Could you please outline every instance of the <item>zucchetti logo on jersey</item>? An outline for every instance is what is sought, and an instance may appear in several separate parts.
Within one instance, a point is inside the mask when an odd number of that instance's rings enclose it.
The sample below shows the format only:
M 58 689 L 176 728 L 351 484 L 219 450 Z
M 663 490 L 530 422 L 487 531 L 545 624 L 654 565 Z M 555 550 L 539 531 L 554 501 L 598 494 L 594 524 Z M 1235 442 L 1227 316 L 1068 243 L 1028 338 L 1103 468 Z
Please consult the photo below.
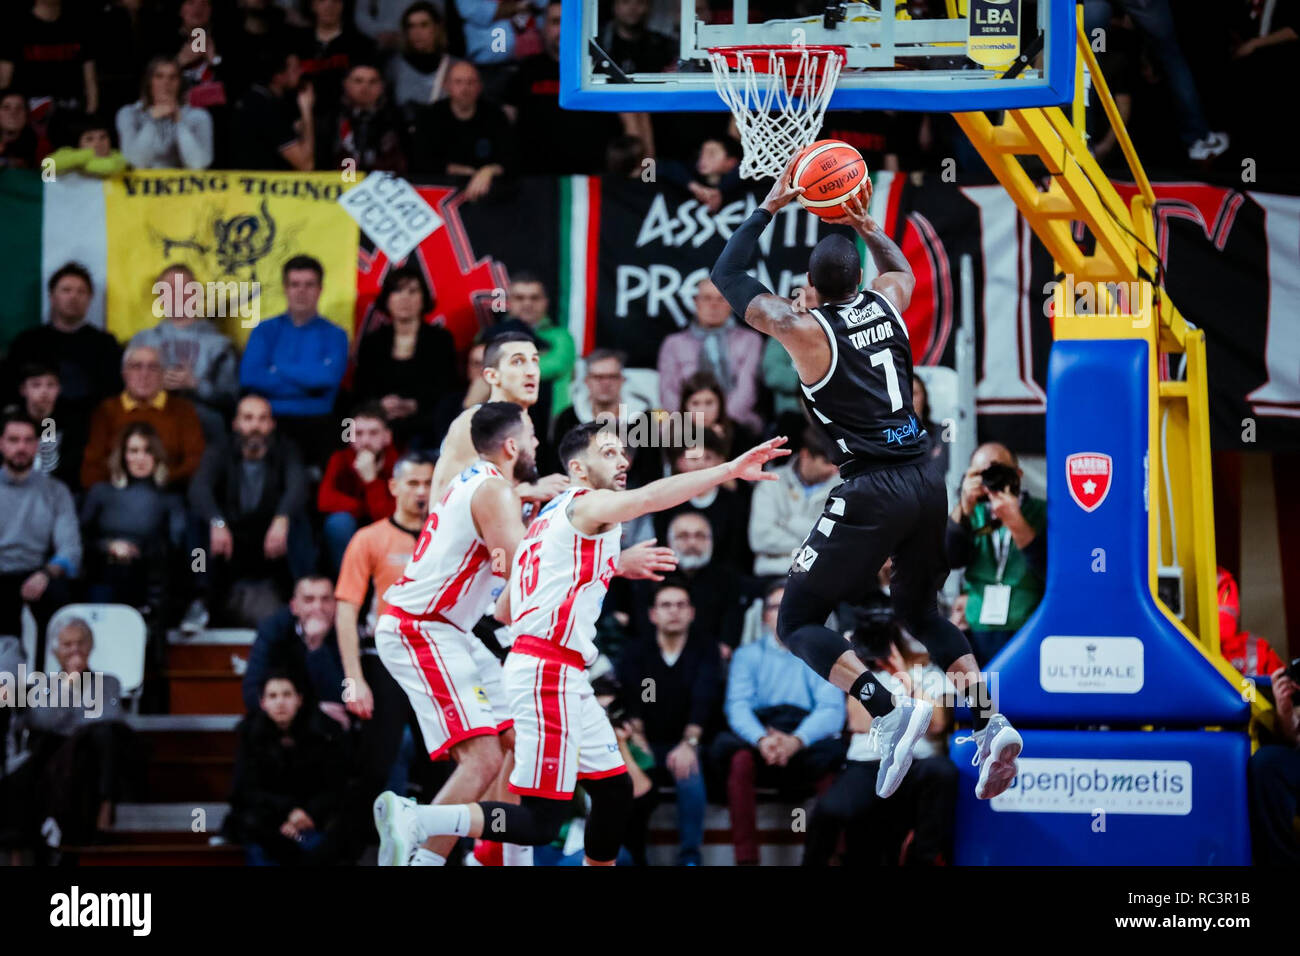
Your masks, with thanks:
M 1067 456 L 1066 461 L 1067 485 L 1072 498 L 1085 512 L 1093 512 L 1105 501 L 1112 483 L 1113 465 L 1111 455 L 1098 452 L 1081 452 Z

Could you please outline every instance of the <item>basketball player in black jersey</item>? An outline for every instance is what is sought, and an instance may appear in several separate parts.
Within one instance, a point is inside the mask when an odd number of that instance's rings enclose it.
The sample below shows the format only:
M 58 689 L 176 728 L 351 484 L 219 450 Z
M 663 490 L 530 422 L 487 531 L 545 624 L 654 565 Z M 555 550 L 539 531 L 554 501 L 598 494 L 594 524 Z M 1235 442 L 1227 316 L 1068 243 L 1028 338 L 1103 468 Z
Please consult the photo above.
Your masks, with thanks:
M 809 263 L 808 311 L 801 311 L 746 274 L 759 238 L 776 213 L 803 191 L 791 184 L 792 161 L 759 207 L 729 240 L 710 278 L 748 325 L 777 339 L 788 352 L 801 380 L 804 405 L 809 418 L 829 436 L 843 483 L 830 493 L 824 513 L 793 558 L 778 621 L 778 638 L 822 677 L 861 701 L 871 715 L 882 755 L 875 788 L 881 797 L 890 797 L 911 765 L 913 744 L 925 734 L 934 706 L 909 696 L 896 699 L 874 679 L 840 635 L 824 625 L 839 602 L 857 600 L 870 588 L 886 559 L 892 557 L 891 602 L 898 618 L 925 646 L 971 705 L 980 771 L 975 796 L 985 800 L 1003 792 L 1015 779 L 1022 738 L 993 706 L 966 638 L 938 609 L 937 592 L 949 570 L 943 549 L 948 504 L 941 474 L 928 466 L 930 437 L 918 422 L 911 402 L 912 353 L 901 313 L 909 303 L 915 279 L 905 256 L 868 215 L 869 180 L 836 222 L 852 226 L 869 249 L 879 274 L 862 290 L 862 265 L 856 244 L 840 234 L 825 237 L 814 248 Z

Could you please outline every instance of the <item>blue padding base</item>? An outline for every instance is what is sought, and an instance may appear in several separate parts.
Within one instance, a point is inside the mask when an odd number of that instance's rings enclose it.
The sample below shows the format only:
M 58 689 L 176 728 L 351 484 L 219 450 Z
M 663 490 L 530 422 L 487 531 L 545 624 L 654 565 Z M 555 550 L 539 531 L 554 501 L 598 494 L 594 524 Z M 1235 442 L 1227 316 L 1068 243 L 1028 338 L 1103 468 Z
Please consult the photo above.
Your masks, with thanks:
M 956 821 L 955 862 L 960 865 L 1248 865 L 1251 861 L 1246 769 L 1250 750 L 1249 738 L 1241 733 L 1197 731 L 1029 731 L 1025 731 L 1020 776 L 1008 792 L 990 802 L 975 800 L 976 768 L 970 765 L 974 743 L 951 746 L 951 754 L 960 771 Z
M 1170 622 L 1157 607 L 1148 583 L 1147 343 L 1139 339 L 1125 340 L 1064 340 L 1054 343 L 1050 359 L 1047 413 L 1048 575 L 1044 597 L 1033 616 L 988 666 L 996 676 L 1000 709 L 1020 724 L 1056 726 L 1102 723 L 1125 725 L 1244 725 L 1250 713 L 1246 698 Z M 1066 459 L 1083 454 L 1093 463 L 1109 455 L 1109 476 L 1074 474 L 1074 495 Z M 1079 486 L 1085 481 L 1096 482 L 1091 492 Z M 1103 497 L 1096 497 L 1105 480 L 1110 483 Z

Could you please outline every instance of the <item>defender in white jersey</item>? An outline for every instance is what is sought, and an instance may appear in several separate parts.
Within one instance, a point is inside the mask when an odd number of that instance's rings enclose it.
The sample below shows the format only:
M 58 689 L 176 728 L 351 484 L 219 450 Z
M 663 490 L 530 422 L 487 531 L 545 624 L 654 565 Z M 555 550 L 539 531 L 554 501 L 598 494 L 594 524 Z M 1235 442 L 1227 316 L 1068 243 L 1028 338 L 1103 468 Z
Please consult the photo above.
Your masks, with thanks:
M 411 700 L 431 760 L 452 754 L 458 766 L 435 800 L 456 803 L 483 796 L 501 771 L 503 743 L 497 736 L 508 732 L 511 723 L 501 682 L 501 665 L 471 630 L 504 584 L 503 577 L 524 530 L 516 484 L 535 475 L 534 451 L 537 443 L 529 417 L 516 403 L 498 402 L 481 406 L 472 420 L 472 438 L 481 455 L 452 481 L 430 513 L 404 573 L 383 595 L 390 606 L 377 623 L 375 642 L 380 659 Z M 423 862 L 442 863 L 455 841 L 442 838 L 426 845 L 433 857 Z M 406 865 L 409 852 L 397 859 L 382 851 L 379 865 Z
M 414 807 L 394 802 L 386 839 L 405 846 L 434 834 L 483 836 L 515 843 L 538 845 L 552 842 L 569 813 L 569 802 L 579 778 L 592 803 L 584 834 L 587 865 L 613 865 L 633 797 L 612 727 L 593 693 L 584 669 L 595 660 L 594 627 L 607 586 L 617 567 L 620 522 L 675 506 L 732 479 L 775 480 L 777 476 L 763 471 L 764 463 L 789 454 L 784 436 L 765 442 L 727 464 L 661 479 L 634 491 L 625 491 L 628 460 L 621 442 L 606 422 L 593 422 L 575 427 L 560 443 L 560 453 L 575 487 L 557 498 L 536 517 L 512 564 L 509 584 L 498 602 L 498 617 L 509 621 L 514 640 L 503 672 L 517 739 L 510 788 L 523 796 L 520 806 L 488 801 L 459 806 Z

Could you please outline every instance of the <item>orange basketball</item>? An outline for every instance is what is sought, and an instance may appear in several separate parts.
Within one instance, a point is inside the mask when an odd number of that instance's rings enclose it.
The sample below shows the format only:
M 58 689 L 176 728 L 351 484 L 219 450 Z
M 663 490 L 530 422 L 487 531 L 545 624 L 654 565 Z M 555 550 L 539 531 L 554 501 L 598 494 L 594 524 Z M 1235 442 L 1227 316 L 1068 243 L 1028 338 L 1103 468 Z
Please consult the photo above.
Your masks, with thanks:
M 851 145 L 838 140 L 821 140 L 811 144 L 800 153 L 793 170 L 792 176 L 794 185 L 803 187 L 805 191 L 797 197 L 800 203 L 817 217 L 834 219 L 842 215 L 841 205 L 860 190 L 867 179 L 867 168 L 863 156 Z

